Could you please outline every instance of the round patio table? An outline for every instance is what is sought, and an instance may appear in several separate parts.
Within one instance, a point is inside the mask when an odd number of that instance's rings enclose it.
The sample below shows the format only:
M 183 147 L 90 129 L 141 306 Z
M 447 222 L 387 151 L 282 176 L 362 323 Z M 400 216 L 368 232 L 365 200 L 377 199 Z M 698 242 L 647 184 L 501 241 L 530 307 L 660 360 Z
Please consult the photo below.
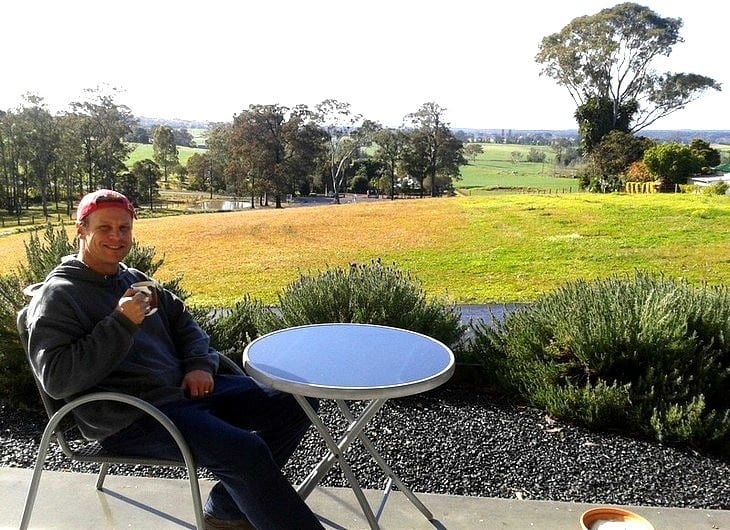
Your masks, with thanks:
M 430 520 L 434 517 L 383 459 L 362 430 L 389 399 L 416 394 L 435 388 L 449 379 L 454 372 L 454 356 L 449 348 L 437 340 L 416 332 L 381 325 L 346 323 L 332 323 L 301 326 L 278 330 L 255 339 L 243 351 L 243 369 L 254 379 L 271 387 L 292 394 L 308 416 L 328 447 L 327 453 L 296 490 L 305 499 L 336 462 L 342 469 L 371 527 L 379 528 L 378 521 L 393 484 Z M 376 515 L 367 501 L 345 457 L 345 453 L 355 439 L 359 439 L 387 477 L 382 499 Z M 306 397 L 334 400 L 347 423 L 344 434 L 336 441 Z M 353 400 L 368 402 L 356 415 L 346 402 Z

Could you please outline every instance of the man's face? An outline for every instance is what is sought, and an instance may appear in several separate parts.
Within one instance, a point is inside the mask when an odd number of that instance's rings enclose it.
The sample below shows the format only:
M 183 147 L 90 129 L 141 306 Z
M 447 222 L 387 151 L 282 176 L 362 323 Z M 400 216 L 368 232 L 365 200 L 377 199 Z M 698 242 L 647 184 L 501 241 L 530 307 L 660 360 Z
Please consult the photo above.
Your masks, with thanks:
M 86 218 L 85 223 L 77 226 L 77 234 L 80 242 L 79 257 L 90 269 L 102 274 L 113 274 L 117 272 L 119 263 L 124 259 L 131 249 L 133 236 L 132 237 L 133 219 L 129 212 L 124 209 L 112 207 L 100 209 L 93 212 Z

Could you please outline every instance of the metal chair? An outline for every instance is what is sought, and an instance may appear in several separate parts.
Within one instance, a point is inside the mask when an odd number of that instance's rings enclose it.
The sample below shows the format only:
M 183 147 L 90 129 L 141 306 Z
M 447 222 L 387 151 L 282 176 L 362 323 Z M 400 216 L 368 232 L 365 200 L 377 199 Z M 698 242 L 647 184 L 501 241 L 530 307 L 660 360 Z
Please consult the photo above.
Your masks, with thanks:
M 49 420 L 43 432 L 31 481 L 27 495 L 19 530 L 24 530 L 28 528 L 50 442 L 55 438 L 64 454 L 73 461 L 97 463 L 102 464 L 96 483 L 96 490 L 102 490 L 104 480 L 111 464 L 121 464 L 186 467 L 188 473 L 197 529 L 204 529 L 202 505 L 196 465 L 191 452 L 181 433 L 168 417 L 148 402 L 127 394 L 111 392 L 98 392 L 85 395 L 68 402 L 56 399 L 47 394 L 34 373 L 34 379 Z M 105 400 L 125 403 L 137 408 L 156 419 L 169 433 L 179 448 L 182 460 L 168 460 L 124 455 L 112 453 L 106 450 L 97 442 L 89 442 L 78 444 L 70 444 L 67 438 L 69 414 L 75 408 L 86 403 Z M 26 306 L 17 313 L 17 328 L 24 350 L 28 356 L 28 332 L 26 322 Z M 243 370 L 226 356 L 220 354 L 220 370 L 227 373 L 244 374 Z

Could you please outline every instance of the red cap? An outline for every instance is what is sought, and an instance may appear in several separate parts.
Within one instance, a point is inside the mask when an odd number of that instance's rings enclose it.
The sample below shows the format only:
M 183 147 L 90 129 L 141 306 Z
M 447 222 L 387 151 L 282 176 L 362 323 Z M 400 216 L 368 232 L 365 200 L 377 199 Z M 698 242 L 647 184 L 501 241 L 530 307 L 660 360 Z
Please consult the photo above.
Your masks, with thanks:
M 128 211 L 132 217 L 136 219 L 136 214 L 133 206 L 126 196 L 115 191 L 106 189 L 101 189 L 84 196 L 78 204 L 76 218 L 76 223 L 80 223 L 93 212 L 99 209 L 116 207 Z

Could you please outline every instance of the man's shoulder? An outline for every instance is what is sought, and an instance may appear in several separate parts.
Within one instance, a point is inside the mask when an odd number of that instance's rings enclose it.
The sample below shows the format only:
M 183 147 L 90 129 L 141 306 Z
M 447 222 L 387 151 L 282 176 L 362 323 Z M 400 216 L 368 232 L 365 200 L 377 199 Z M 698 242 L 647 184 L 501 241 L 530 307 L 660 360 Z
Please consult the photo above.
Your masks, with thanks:
M 136 281 L 146 281 L 151 279 L 150 277 L 140 270 L 133 267 L 129 267 L 123 263 L 120 263 L 120 275 L 124 276 L 127 275 L 132 277 Z

